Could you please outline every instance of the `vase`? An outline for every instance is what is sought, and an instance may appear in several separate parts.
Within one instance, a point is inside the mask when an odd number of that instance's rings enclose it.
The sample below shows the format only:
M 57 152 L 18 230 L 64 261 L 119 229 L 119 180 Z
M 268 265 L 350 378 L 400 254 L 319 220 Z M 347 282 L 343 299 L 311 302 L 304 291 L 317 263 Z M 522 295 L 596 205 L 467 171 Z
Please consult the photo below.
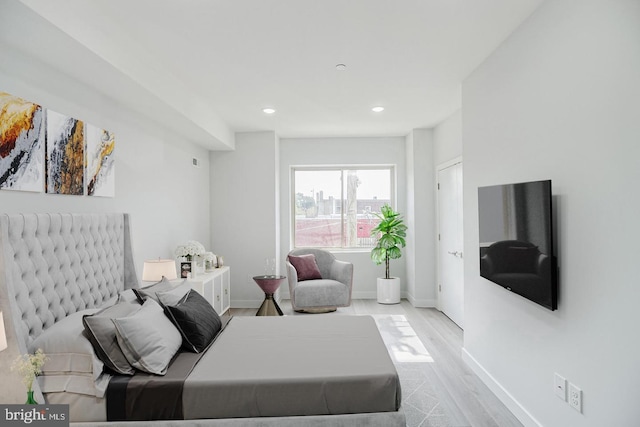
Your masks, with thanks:
M 396 304 L 400 303 L 400 298 L 401 294 L 400 289 L 400 278 L 392 277 L 388 279 L 384 278 L 377 278 L 377 299 L 378 303 L 383 304 Z
M 34 394 L 33 390 L 28 390 L 27 393 L 27 400 L 25 404 L 30 405 L 36 405 L 39 403 L 34 399 L 33 392 Z

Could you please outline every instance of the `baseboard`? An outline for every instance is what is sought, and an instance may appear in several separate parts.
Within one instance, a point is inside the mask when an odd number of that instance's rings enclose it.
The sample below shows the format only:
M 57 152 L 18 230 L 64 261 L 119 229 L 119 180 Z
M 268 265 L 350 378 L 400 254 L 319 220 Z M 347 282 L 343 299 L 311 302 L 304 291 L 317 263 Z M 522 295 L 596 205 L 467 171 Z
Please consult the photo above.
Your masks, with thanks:
M 371 299 L 377 299 L 377 292 L 375 291 L 359 291 L 355 292 L 352 292 L 352 300 L 355 299 L 360 299 L 364 300 Z
M 464 348 L 462 350 L 462 359 L 483 382 L 498 398 L 514 415 L 525 427 L 542 427 L 542 424 L 535 419 L 496 379 Z
M 407 294 L 406 299 L 410 302 L 412 306 L 416 307 L 425 308 L 433 308 L 437 307 L 437 300 L 433 299 L 416 299 L 413 295 Z
M 370 299 L 377 299 L 377 291 L 357 291 L 352 293 L 352 299 L 361 299 L 365 300 Z M 282 292 L 275 297 L 278 302 L 283 299 L 285 300 L 290 299 L 288 292 Z M 402 298 L 405 298 L 405 295 L 403 293 Z
M 235 299 L 231 301 L 231 307 L 234 308 L 259 308 L 264 300 L 265 299 L 259 300 L 237 300 Z
M 436 300 L 428 299 L 421 299 L 419 300 L 410 295 L 405 292 L 401 292 L 401 299 L 407 299 L 414 307 L 429 308 L 436 307 Z M 239 300 L 233 299 L 231 303 L 232 308 L 259 308 L 263 301 L 264 300 Z M 377 291 L 360 291 L 358 292 L 353 292 L 352 299 L 357 300 L 357 299 L 366 300 L 377 300 Z M 290 300 L 288 292 L 277 293 L 275 297 L 277 303 L 280 304 L 282 300 Z

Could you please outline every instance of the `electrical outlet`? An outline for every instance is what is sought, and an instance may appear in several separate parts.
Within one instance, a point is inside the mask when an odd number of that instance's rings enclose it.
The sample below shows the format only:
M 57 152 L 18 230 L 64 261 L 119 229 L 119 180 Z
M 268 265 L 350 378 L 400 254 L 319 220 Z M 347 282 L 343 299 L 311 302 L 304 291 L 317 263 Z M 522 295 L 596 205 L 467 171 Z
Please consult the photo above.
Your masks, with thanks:
M 582 390 L 573 384 L 569 382 L 569 402 L 570 406 L 580 413 L 582 413 Z
M 560 375 L 556 373 L 555 372 L 554 379 L 554 389 L 556 396 L 566 402 L 567 400 L 566 390 L 566 386 L 567 382 L 565 378 Z

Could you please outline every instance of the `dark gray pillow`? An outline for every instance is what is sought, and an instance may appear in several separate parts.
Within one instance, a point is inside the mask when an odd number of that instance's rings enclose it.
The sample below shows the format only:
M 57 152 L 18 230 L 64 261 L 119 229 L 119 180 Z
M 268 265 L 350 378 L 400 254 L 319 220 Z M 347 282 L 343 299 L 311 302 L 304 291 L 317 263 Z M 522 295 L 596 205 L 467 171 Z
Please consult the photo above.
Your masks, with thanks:
M 173 306 L 169 305 L 164 306 L 166 315 L 175 325 L 182 335 L 183 341 L 183 347 L 189 351 L 199 353 L 205 350 L 221 329 L 222 324 L 219 316 L 208 301 L 196 291 L 190 290 L 183 299 Z
M 115 324 L 114 326 L 112 319 L 120 317 L 125 317 L 137 312 L 141 308 L 140 304 L 123 301 L 99 311 L 94 314 L 83 316 L 83 322 L 85 331 L 98 357 L 109 369 L 118 374 L 133 375 L 135 370 L 129 363 L 126 357 L 123 353 L 117 341 Z

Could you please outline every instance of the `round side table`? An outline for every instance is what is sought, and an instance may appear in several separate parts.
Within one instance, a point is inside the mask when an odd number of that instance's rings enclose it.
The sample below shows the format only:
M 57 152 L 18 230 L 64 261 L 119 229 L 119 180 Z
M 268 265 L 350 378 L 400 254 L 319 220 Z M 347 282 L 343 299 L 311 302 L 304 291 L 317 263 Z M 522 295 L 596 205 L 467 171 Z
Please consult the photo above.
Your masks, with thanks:
M 263 275 L 253 277 L 253 279 L 265 294 L 265 299 L 257 312 L 256 316 L 282 316 L 283 313 L 273 297 L 275 293 L 286 276 Z

